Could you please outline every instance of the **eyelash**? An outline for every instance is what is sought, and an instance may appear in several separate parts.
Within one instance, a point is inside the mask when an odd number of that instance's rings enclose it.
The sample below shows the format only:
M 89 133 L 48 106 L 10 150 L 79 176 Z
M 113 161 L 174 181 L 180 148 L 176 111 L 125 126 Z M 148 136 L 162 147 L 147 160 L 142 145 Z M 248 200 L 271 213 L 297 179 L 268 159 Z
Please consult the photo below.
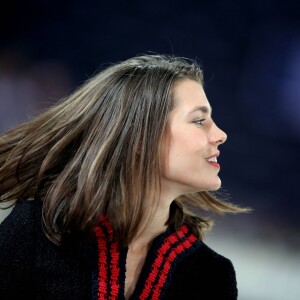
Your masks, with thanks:
M 198 126 L 204 126 L 203 121 L 204 123 L 205 119 L 197 119 L 192 122 L 194 123 Z

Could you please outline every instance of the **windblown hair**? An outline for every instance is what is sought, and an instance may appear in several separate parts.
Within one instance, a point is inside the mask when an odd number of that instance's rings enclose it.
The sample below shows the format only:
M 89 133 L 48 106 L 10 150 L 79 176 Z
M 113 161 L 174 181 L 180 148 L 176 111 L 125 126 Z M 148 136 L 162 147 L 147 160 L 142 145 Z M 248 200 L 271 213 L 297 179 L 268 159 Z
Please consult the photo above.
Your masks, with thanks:
M 15 201 L 22 199 L 34 199 L 43 203 L 43 221 L 45 232 L 49 239 L 56 244 L 60 243 L 65 234 L 76 232 L 88 232 L 98 221 L 100 215 L 106 215 L 111 223 L 115 238 L 123 244 L 129 244 L 146 220 L 150 220 L 157 206 L 160 188 L 160 177 L 161 163 L 159 154 L 168 123 L 168 115 L 174 105 L 172 99 L 172 88 L 175 82 L 182 79 L 191 79 L 203 84 L 202 71 L 196 62 L 177 57 L 164 55 L 141 55 L 108 67 L 84 83 L 79 89 L 44 112 L 0 136 L 0 202 Z M 209 221 L 194 214 L 190 207 L 205 209 L 217 213 L 246 211 L 226 201 L 221 201 L 208 192 L 200 192 L 179 197 L 167 223 L 177 228 L 184 222 L 190 223 L 201 239 L 205 228 L 209 228 Z

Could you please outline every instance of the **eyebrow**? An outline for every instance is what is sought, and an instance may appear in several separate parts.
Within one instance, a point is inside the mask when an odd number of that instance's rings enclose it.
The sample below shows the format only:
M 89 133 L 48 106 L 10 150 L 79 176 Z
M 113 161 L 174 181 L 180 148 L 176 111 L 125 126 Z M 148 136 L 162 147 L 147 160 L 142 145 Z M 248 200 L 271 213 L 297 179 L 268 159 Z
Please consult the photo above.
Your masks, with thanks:
M 201 112 L 206 114 L 210 113 L 211 115 L 212 111 L 212 108 L 207 106 L 198 106 L 194 108 L 188 113 L 191 114 L 195 112 L 200 111 L 201 111 Z

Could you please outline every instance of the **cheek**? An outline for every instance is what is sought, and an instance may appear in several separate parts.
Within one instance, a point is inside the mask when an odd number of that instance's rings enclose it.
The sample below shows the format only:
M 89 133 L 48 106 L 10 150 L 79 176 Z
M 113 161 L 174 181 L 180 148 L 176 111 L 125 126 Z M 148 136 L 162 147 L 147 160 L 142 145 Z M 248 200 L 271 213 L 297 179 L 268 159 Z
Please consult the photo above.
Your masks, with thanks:
M 176 170 L 181 169 L 187 171 L 186 168 L 190 168 L 191 170 L 198 166 L 204 156 L 203 150 L 205 146 L 202 139 L 194 135 L 184 134 L 186 135 L 174 136 L 172 140 L 171 140 L 167 149 L 165 149 L 163 163 L 164 161 L 164 171 L 168 173 Z
M 205 140 L 199 133 L 195 133 L 183 132 L 182 134 L 177 136 L 173 139 L 171 144 L 170 147 L 170 151 L 176 156 L 187 156 L 191 155 L 196 154 L 199 152 L 202 152 L 205 148 Z

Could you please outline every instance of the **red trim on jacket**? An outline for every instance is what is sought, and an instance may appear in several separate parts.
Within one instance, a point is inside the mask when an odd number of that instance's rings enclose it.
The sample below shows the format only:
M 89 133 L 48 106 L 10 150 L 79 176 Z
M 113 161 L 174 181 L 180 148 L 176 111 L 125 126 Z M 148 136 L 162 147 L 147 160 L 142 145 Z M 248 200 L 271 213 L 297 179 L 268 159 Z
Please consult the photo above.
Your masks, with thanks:
M 199 246 L 197 242 L 199 240 L 186 225 L 182 225 L 177 232 L 167 231 L 154 240 L 150 249 L 150 256 L 146 258 L 145 264 L 149 264 L 142 271 L 138 282 L 139 288 L 134 291 L 133 298 L 141 300 L 151 299 L 156 300 L 162 299 L 165 290 L 168 284 L 168 278 L 175 268 L 176 260 L 189 254 L 191 249 L 195 249 Z M 119 247 L 118 242 L 112 241 L 112 232 L 111 225 L 105 217 L 101 217 L 99 225 L 94 228 L 97 240 L 98 252 L 98 300 L 116 300 L 125 298 L 123 294 L 125 282 L 121 282 L 120 265 L 125 271 L 126 261 L 126 254 L 123 252 L 121 259 L 121 251 L 128 251 Z

